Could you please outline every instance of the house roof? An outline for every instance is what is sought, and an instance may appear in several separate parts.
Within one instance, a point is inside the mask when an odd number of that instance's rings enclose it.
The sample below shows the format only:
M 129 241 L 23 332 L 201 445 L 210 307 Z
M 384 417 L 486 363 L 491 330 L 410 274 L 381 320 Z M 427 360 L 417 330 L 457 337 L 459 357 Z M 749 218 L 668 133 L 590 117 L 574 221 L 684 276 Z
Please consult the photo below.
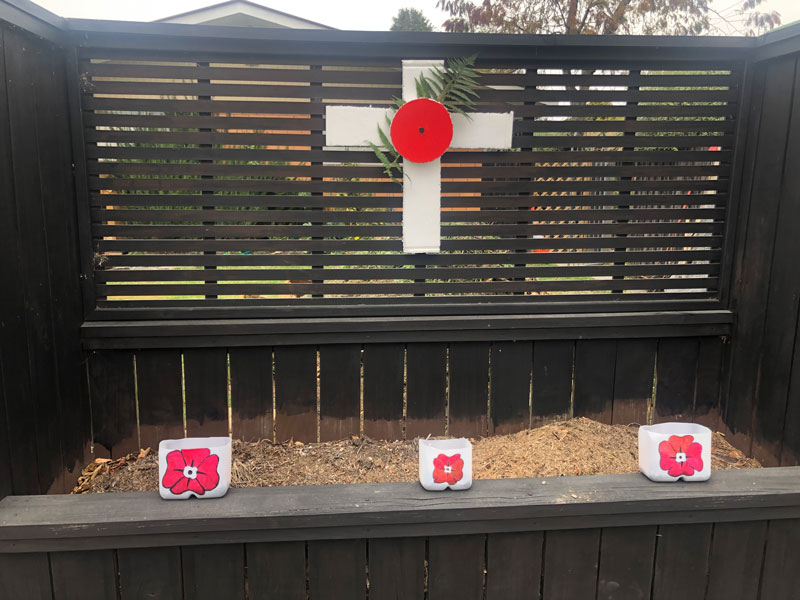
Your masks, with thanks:
M 156 22 L 252 27 L 306 29 L 335 29 L 335 28 L 277 10 L 246 0 L 230 0 L 217 4 L 160 19 Z

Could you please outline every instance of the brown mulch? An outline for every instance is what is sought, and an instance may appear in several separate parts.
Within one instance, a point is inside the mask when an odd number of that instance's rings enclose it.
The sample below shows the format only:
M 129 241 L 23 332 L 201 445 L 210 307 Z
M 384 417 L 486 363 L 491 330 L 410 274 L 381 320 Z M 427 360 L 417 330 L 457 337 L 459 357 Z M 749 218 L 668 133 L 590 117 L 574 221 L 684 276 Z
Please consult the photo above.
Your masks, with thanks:
M 636 426 L 606 425 L 582 417 L 510 435 L 498 435 L 473 441 L 473 479 L 489 479 L 528 477 L 544 477 L 638 472 Z M 416 441 L 385 442 L 360 437 L 346 440 L 318 444 L 255 442 L 233 441 L 232 487 L 256 487 L 417 481 L 418 470 Z M 97 459 L 84 470 L 73 493 L 99 493 L 133 491 L 158 491 L 158 463 L 156 454 L 148 449 L 116 460 Z M 721 433 L 714 433 L 712 447 L 712 469 L 761 468 L 760 464 L 730 445 Z

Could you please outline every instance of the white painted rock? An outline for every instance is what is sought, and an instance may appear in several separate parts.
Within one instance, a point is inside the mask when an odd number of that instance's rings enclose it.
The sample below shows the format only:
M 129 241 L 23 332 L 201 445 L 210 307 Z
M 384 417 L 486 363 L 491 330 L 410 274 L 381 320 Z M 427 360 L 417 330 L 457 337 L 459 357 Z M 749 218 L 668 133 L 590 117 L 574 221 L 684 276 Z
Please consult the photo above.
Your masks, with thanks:
M 419 481 L 427 491 L 441 491 L 449 488 L 453 490 L 465 490 L 470 488 L 472 483 L 472 447 L 470 442 L 464 438 L 436 440 L 419 439 Z
M 707 481 L 711 476 L 711 430 L 701 425 L 693 423 L 679 423 L 675 422 L 640 427 L 638 433 L 639 455 L 639 464 L 641 472 L 650 479 L 657 482 L 672 482 L 681 479 L 688 481 Z
M 224 496 L 230 486 L 231 470 L 231 437 L 207 437 L 164 440 L 159 443 L 159 488 L 160 496 L 165 499 L 186 499 L 193 496 L 199 498 L 218 498 Z

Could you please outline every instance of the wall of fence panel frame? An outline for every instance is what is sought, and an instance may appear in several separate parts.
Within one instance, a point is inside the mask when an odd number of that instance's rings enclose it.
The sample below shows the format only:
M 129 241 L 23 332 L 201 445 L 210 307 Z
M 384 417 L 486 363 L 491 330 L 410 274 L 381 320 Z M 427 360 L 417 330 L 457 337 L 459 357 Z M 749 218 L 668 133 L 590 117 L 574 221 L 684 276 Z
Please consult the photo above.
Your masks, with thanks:
M 615 62 L 597 69 L 579 61 L 520 64 L 484 61 L 478 111 L 515 111 L 513 152 L 450 151 L 442 157 L 442 254 L 419 256 L 401 254 L 402 191 L 387 178 L 372 152 L 325 148 L 325 107 L 331 105 L 389 106 L 400 93 L 400 59 L 333 59 L 310 64 L 269 55 L 241 58 L 179 54 L 83 49 L 79 65 L 95 260 L 95 287 L 98 307 L 248 305 L 271 307 L 337 304 L 345 298 L 436 304 L 464 296 L 495 300 L 602 301 L 623 293 L 626 300 L 693 300 L 717 297 L 742 71 L 739 62 Z
M 82 315 L 78 273 L 78 248 L 68 104 L 63 49 L 0 20 L 0 256 L 0 440 L 0 494 L 64 491 L 73 484 L 67 480 L 89 455 L 90 427 L 84 355 L 81 349 L 79 331 Z
M 731 296 L 733 309 L 737 312 L 737 324 L 734 330 L 729 367 L 728 409 L 725 420 L 738 446 L 751 452 L 767 465 L 796 465 L 800 459 L 800 265 L 800 246 L 796 232 L 800 223 L 800 176 L 797 169 L 800 159 L 800 54 L 794 53 L 757 64 L 754 70 L 742 192 L 742 202 Z
M 0 589 L 10 598 L 67 597 L 128 599 L 141 597 L 244 598 L 372 599 L 467 598 L 478 600 L 625 598 L 672 598 L 676 592 L 693 599 L 789 600 L 796 597 L 797 561 L 793 548 L 800 540 L 800 519 L 757 520 L 678 524 L 666 523 L 592 528 L 590 517 L 581 528 L 549 528 L 546 520 L 533 532 L 521 521 L 519 531 L 382 538 L 355 538 L 269 542 L 232 542 L 247 536 L 238 531 L 225 532 L 226 542 L 192 545 L 0 554 Z M 469 531 L 469 522 L 460 524 Z
M 335 344 L 299 346 L 122 350 L 97 350 L 90 353 L 88 368 L 92 399 L 94 443 L 96 455 L 118 457 L 145 447 L 156 447 L 160 438 L 231 433 L 236 439 L 309 442 L 338 440 L 363 434 L 376 439 L 412 439 L 429 435 L 479 436 L 520 431 L 565 418 L 585 416 L 611 425 L 679 420 L 698 421 L 717 427 L 720 413 L 720 370 L 725 342 L 717 337 L 655 339 L 502 341 L 492 342 Z

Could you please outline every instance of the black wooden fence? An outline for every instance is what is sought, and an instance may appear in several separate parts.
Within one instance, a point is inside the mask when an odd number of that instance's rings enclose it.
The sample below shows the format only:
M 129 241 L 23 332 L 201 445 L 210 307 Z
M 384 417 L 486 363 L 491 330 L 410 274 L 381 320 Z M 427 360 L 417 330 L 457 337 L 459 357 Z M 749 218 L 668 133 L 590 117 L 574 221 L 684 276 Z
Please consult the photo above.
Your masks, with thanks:
M 571 600 L 596 599 L 789 600 L 796 598 L 800 577 L 796 547 L 800 532 L 800 468 L 717 472 L 707 484 L 654 485 L 639 475 L 492 481 L 477 481 L 470 492 L 446 493 L 433 500 L 417 483 L 232 490 L 223 501 L 179 502 L 165 502 L 150 494 L 7 498 L 0 507 L 16 519 L 0 522 L 0 591 L 6 598 L 81 598 L 87 600 L 158 598 L 286 600 L 367 599 Z
M 800 366 L 794 349 L 798 321 L 797 214 L 797 31 L 791 27 L 762 38 L 577 38 L 275 31 L 61 20 L 23 0 L 0 2 L 2 41 L 0 116 L 2 318 L 0 322 L 0 494 L 66 490 L 75 467 L 95 454 L 111 457 L 169 435 L 220 432 L 248 438 L 324 440 L 362 432 L 375 437 L 409 437 L 430 433 L 481 435 L 520 429 L 565 416 L 588 415 L 610 423 L 692 418 L 731 429 L 734 441 L 772 463 L 794 464 L 800 424 Z M 399 192 L 362 153 L 324 150 L 322 110 L 326 104 L 369 102 L 381 105 L 397 92 L 400 59 L 467 56 L 478 50 L 487 84 L 481 110 L 515 110 L 515 152 L 454 154 L 444 165 L 444 254 L 411 258 L 398 253 Z

